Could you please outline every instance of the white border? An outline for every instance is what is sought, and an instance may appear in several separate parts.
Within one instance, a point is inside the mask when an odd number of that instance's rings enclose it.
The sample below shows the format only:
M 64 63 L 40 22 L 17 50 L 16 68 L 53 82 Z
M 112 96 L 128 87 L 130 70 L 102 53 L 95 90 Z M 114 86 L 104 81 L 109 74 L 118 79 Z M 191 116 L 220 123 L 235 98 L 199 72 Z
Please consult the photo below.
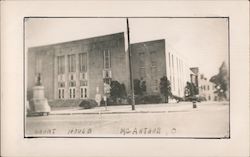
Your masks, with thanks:
M 1 144 L 3 156 L 110 156 L 210 156 L 249 156 L 249 35 L 249 5 L 248 1 L 192 1 L 187 2 L 181 1 L 158 1 L 154 2 L 150 1 L 91 1 L 33 1 L 2 1 L 1 4 L 1 95 Z M 23 17 L 29 16 L 131 16 L 197 16 L 201 17 L 214 16 L 230 17 L 230 50 L 231 112 L 231 139 L 169 139 L 126 139 L 112 138 L 108 139 L 88 138 L 71 139 L 55 138 L 44 138 L 24 139 L 23 135 L 23 39 Z

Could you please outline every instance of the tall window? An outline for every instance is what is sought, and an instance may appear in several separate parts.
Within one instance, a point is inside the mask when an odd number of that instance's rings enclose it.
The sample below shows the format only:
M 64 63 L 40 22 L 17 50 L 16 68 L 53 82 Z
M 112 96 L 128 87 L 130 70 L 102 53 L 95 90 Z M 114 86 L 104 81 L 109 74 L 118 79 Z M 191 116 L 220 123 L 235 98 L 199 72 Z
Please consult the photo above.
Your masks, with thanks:
M 151 77 L 152 75 L 151 82 L 152 90 L 155 92 L 159 91 L 158 90 L 158 86 L 159 86 L 157 78 L 157 61 L 156 56 L 157 58 L 156 53 L 156 51 L 152 51 L 150 52 L 151 66 Z
M 175 91 L 175 76 L 174 63 L 174 58 L 172 53 L 172 63 L 173 77 L 173 88 Z
M 177 70 L 176 68 L 177 76 L 177 87 L 178 93 L 180 96 L 180 88 L 179 75 L 179 64 L 177 56 L 176 58 L 176 66 Z
M 152 75 L 151 82 L 152 90 L 155 92 L 159 91 L 158 90 L 158 86 L 159 86 L 157 78 L 157 66 L 153 64 L 152 63 L 151 70 L 151 77 Z
M 76 58 L 75 54 L 71 54 L 73 55 L 68 55 L 68 68 L 69 72 L 75 72 L 76 70 Z
M 58 91 L 58 98 L 60 99 L 64 99 L 64 89 L 63 88 L 59 88 Z
M 81 87 L 80 90 L 80 98 L 87 98 L 87 87 Z
M 171 59 L 170 52 L 167 54 L 169 55 L 168 59 L 169 57 L 169 71 L 170 83 L 172 83 L 172 76 L 171 63 Z
M 144 67 L 144 64 L 145 60 L 144 62 L 145 58 L 145 53 L 144 52 L 140 52 L 139 55 L 139 63 L 140 67 Z
M 104 50 L 104 69 L 110 69 L 111 67 L 111 63 L 110 54 L 110 50 Z
M 87 53 L 80 53 L 79 56 L 79 62 L 80 68 L 79 66 L 80 72 L 86 72 L 87 70 Z
M 76 92 L 76 89 L 74 88 L 69 88 L 69 93 L 70 91 L 69 95 L 70 93 L 69 97 L 70 99 L 74 99 L 76 95 L 75 96 Z
M 65 63 L 64 56 L 59 56 L 57 57 L 58 61 L 58 74 L 64 74 L 65 70 Z

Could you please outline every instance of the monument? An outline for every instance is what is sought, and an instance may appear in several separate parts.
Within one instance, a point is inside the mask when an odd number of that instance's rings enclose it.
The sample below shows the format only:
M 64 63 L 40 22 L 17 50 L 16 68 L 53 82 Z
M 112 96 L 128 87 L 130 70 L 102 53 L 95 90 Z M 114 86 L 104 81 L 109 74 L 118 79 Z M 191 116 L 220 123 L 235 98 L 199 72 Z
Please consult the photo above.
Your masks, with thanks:
M 36 81 L 36 86 L 33 87 L 33 97 L 30 102 L 30 104 L 29 102 L 31 112 L 36 113 L 38 113 L 40 115 L 48 115 L 51 110 L 50 106 L 49 105 L 47 100 L 44 95 L 44 86 L 42 86 L 41 80 L 41 76 L 39 72 L 37 82 Z

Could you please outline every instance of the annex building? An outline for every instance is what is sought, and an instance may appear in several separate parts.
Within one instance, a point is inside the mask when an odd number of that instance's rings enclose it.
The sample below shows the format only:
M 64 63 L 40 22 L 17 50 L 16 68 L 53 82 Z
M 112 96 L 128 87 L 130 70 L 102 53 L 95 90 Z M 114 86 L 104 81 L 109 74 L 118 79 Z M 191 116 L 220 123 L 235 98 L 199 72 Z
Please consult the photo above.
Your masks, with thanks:
M 133 69 L 133 79 L 145 80 L 147 86 L 146 91 L 149 94 L 160 94 L 159 83 L 160 85 L 160 80 L 163 76 L 167 76 L 171 84 L 172 94 L 179 97 L 184 97 L 185 86 L 187 81 L 190 81 L 190 75 L 194 73 L 189 69 L 186 63 L 181 56 L 173 52 L 167 45 L 165 39 L 160 39 L 162 40 L 157 40 L 137 43 L 131 44 L 132 59 Z
M 103 95 L 104 93 L 104 82 L 109 84 L 113 79 L 124 84 L 128 93 L 130 90 L 128 52 L 127 53 L 126 42 L 123 32 L 119 33 L 101 36 L 85 39 L 61 43 L 43 46 L 33 47 L 28 49 L 27 76 L 27 98 L 29 101 L 32 97 L 32 87 L 35 86 L 38 75 L 40 74 L 42 84 L 45 88 L 45 96 L 48 100 L 65 99 L 85 99 L 87 98 L 94 99 L 97 91 Z M 173 52 L 166 44 L 165 38 L 161 40 L 158 40 L 136 43 L 131 44 L 131 54 L 133 79 L 145 80 L 147 86 L 146 91 L 147 94 L 160 94 L 159 86 L 161 77 L 167 76 L 171 83 L 171 89 L 173 94 L 180 97 L 184 97 L 185 86 L 187 81 L 190 81 L 190 75 L 194 74 L 187 65 L 182 57 Z

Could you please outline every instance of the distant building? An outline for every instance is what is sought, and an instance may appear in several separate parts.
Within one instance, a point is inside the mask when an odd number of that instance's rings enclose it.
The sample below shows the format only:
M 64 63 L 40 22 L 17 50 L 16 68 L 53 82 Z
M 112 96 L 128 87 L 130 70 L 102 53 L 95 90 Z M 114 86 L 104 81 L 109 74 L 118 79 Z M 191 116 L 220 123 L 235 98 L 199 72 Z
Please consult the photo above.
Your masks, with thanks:
M 199 73 L 199 68 L 197 67 L 191 67 L 190 70 L 194 73 L 190 74 L 190 76 L 191 82 L 195 84 L 196 87 L 199 87 L 199 79 L 198 81 Z
M 213 93 L 216 91 L 216 87 L 214 83 L 210 82 L 202 73 L 200 76 L 199 74 L 199 95 L 204 98 L 208 101 L 217 101 L 218 99 L 218 98 L 217 94 Z

